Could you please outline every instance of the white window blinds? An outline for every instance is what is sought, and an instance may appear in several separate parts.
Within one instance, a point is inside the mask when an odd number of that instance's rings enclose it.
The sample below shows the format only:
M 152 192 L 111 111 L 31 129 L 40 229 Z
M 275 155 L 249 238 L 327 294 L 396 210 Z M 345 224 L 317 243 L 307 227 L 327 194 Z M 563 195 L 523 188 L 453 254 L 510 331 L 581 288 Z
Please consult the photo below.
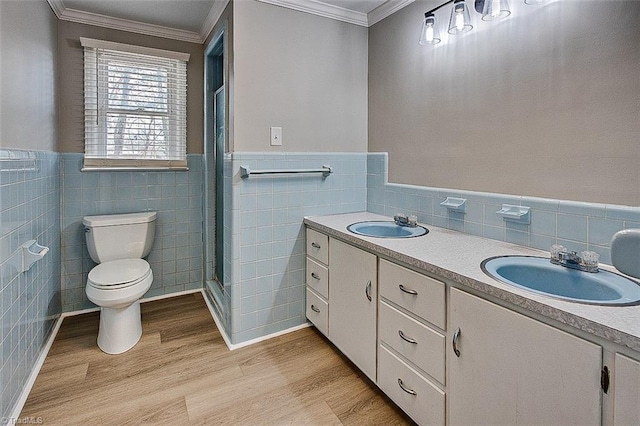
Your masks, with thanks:
M 114 168 L 186 168 L 186 63 L 190 55 L 181 53 L 81 38 L 81 43 L 84 48 L 85 143 L 84 169 Z

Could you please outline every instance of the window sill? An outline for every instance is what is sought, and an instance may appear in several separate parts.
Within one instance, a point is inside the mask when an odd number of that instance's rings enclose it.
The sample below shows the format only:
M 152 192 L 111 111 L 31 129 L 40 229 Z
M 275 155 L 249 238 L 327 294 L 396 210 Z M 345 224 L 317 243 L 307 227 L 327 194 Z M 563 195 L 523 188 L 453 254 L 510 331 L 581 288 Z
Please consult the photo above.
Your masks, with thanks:
M 138 167 L 82 167 L 80 171 L 83 172 L 133 172 L 143 172 L 147 171 L 166 172 L 185 171 L 189 171 L 189 167 L 149 167 L 142 166 Z

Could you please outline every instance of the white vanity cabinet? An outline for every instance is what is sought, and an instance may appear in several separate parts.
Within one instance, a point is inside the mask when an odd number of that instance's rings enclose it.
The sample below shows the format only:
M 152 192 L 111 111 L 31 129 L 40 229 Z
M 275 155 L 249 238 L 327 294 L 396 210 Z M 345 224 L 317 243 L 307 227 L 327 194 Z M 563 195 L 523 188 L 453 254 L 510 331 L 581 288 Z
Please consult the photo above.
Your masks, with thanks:
M 527 424 L 640 425 L 640 355 L 635 360 L 617 352 L 616 344 L 592 339 L 585 333 L 574 335 L 500 305 L 457 288 L 460 284 L 443 277 L 425 275 L 334 238 L 307 228 L 307 318 L 341 351 L 411 417 L 420 425 L 523 425 Z M 602 383 L 611 382 L 608 392 L 603 394 Z M 603 359 L 611 377 L 603 373 Z
M 613 382 L 614 416 L 613 421 L 614 425 L 640 425 L 640 362 L 639 362 L 620 354 L 615 354 L 615 362 Z
M 566 424 L 601 425 L 601 399 L 600 374 L 602 363 L 602 347 L 457 289 L 451 287 L 449 302 L 449 336 L 451 344 L 447 352 L 447 371 L 448 425 L 491 424 L 517 425 L 522 424 Z
M 380 292 L 378 323 L 378 384 L 382 390 L 408 414 L 420 424 L 445 425 L 445 339 L 446 287 L 444 283 L 380 258 L 378 271 Z
M 377 315 L 377 260 L 376 256 L 330 237 L 329 244 L 329 289 L 330 301 L 329 324 L 329 339 L 357 366 L 372 380 L 376 382 L 376 355 L 377 335 L 376 331 Z
M 307 254 L 306 263 L 306 316 L 315 326 L 318 330 L 328 337 L 329 335 L 329 293 L 328 280 L 329 280 L 328 269 L 329 237 L 311 229 L 306 229 L 306 250 Z

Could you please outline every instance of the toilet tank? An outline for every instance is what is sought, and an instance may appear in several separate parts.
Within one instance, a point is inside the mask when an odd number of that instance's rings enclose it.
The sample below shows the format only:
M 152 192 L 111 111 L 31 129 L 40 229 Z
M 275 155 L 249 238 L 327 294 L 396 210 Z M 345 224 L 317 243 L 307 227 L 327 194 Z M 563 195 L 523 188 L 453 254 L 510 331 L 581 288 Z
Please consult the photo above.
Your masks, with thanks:
M 151 249 L 155 235 L 156 212 L 137 213 L 91 216 L 87 216 L 83 218 L 84 229 L 87 246 L 90 256 L 95 263 L 102 263 L 113 260 L 129 258 L 143 258 L 147 256 Z

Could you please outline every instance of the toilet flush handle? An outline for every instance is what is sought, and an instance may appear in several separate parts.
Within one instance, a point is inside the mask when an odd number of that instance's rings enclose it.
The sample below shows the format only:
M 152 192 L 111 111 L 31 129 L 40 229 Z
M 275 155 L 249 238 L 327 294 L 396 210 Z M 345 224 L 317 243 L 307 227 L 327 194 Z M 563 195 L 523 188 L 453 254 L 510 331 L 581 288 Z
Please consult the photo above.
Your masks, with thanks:
M 85 233 L 90 233 L 91 231 L 92 230 L 88 227 L 85 227 L 84 230 Z

